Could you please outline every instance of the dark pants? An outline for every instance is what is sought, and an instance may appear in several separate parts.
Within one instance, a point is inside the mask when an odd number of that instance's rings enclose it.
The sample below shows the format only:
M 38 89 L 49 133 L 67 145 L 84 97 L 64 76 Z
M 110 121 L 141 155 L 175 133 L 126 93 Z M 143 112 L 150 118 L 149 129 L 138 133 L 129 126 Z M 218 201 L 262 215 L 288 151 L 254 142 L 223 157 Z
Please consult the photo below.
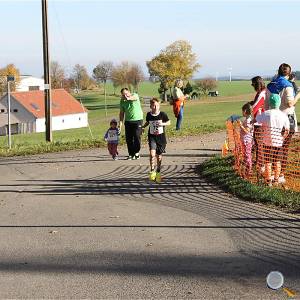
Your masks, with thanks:
M 177 118 L 176 126 L 176 130 L 180 130 L 183 117 L 183 113 L 184 109 L 182 105 L 181 107 Z
M 141 146 L 141 142 L 142 126 L 143 120 L 139 120 L 137 121 L 125 121 L 125 130 L 126 140 L 128 151 L 129 156 L 133 156 L 137 153 L 139 153 Z
M 296 125 L 294 115 L 288 115 L 289 120 L 290 124 L 290 130 L 288 135 L 285 139 L 283 143 L 283 151 L 282 160 L 281 173 L 284 173 L 286 169 L 287 165 L 288 155 L 289 146 L 291 142 L 292 138 L 292 137 L 295 133 L 295 127 Z
M 109 153 L 110 153 L 110 156 L 111 154 L 113 158 L 117 156 L 118 154 L 118 149 L 117 151 L 118 144 L 112 143 L 108 143 L 107 145 Z
M 254 143 L 254 147 L 253 148 L 255 152 L 255 156 L 257 167 L 261 167 L 262 165 L 262 157 L 260 157 L 261 151 L 259 148 L 262 144 L 262 127 L 257 125 L 254 125 L 253 138 Z

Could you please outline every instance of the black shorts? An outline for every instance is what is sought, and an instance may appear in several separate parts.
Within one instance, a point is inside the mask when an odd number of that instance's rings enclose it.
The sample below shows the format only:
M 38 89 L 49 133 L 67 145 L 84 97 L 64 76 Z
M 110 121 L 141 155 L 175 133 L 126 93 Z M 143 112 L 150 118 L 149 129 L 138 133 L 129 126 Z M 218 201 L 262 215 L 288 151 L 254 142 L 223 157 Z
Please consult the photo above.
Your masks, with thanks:
M 280 161 L 282 160 L 283 149 L 282 147 L 278 147 L 263 145 L 263 154 L 264 160 L 266 163 L 270 163 Z
M 158 137 L 160 136 L 155 136 L 149 135 L 148 138 L 149 149 L 152 150 L 156 150 L 156 154 L 158 155 L 162 155 L 160 154 L 165 153 L 166 146 L 166 142 L 160 138 Z

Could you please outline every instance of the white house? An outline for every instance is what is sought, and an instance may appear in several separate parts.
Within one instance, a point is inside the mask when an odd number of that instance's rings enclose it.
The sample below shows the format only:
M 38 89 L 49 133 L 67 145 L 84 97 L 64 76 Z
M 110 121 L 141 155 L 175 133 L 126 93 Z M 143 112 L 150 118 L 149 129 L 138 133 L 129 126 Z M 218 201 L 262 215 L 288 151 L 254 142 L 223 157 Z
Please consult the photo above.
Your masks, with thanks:
M 11 92 L 11 131 L 13 134 L 20 133 L 45 132 L 45 118 L 44 91 L 35 90 L 37 91 L 19 92 Z M 75 128 L 88 127 L 88 115 L 87 111 L 73 96 L 63 89 L 51 90 L 52 100 L 52 130 L 61 130 Z M 0 135 L 6 135 L 8 131 L 7 100 L 7 94 L 0 99 Z
M 19 83 L 16 86 L 16 91 L 20 92 L 25 91 L 42 90 L 43 92 L 44 88 L 44 79 L 31 76 L 27 75 L 22 75 L 21 74 Z

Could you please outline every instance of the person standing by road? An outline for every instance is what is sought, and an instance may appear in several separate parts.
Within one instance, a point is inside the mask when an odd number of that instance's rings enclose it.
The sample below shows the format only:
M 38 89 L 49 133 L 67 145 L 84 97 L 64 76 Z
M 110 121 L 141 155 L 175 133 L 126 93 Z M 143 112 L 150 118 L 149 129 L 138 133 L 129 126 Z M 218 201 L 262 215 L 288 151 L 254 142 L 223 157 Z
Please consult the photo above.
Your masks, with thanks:
M 282 165 L 282 157 L 284 150 L 284 142 L 288 134 L 290 127 L 290 122 L 287 115 L 283 112 L 279 110 L 281 103 L 281 99 L 279 95 L 275 93 L 270 95 L 269 100 L 269 104 L 270 109 L 257 116 L 256 119 L 262 126 L 262 130 L 264 133 L 262 139 L 263 145 L 262 145 L 265 167 L 264 175 L 266 182 L 269 186 L 275 185 L 276 186 L 284 182 L 280 181 L 280 176 Z M 272 174 L 272 166 L 275 166 L 274 173 L 274 179 L 272 183 L 271 172 Z
M 143 113 L 139 97 L 137 93 L 131 93 L 128 88 L 122 88 L 121 91 L 120 109 L 119 118 L 120 122 L 119 123 L 119 128 L 121 132 L 123 124 L 125 118 L 125 132 L 126 140 L 128 151 L 128 160 L 136 159 L 140 158 L 141 139 L 143 118 Z
M 280 95 L 281 101 L 280 110 L 287 115 L 290 123 L 289 135 L 285 139 L 283 145 L 283 150 L 281 168 L 281 172 L 279 180 L 279 183 L 285 183 L 284 175 L 287 165 L 289 145 L 295 132 L 298 131 L 297 125 L 297 121 L 295 111 L 295 106 L 297 102 L 298 98 L 295 98 L 295 93 L 293 85 L 289 80 L 290 76 L 292 72 L 291 66 L 283 62 L 279 67 L 277 76 L 267 85 L 267 99 L 269 100 L 271 93 Z M 269 106 L 269 101 L 265 101 L 265 108 Z
M 176 126 L 176 130 L 180 130 L 183 117 L 184 108 L 184 104 L 186 97 L 183 93 L 181 89 L 183 86 L 183 82 L 180 78 L 175 81 L 175 85 L 173 91 L 173 110 L 174 114 L 177 119 Z
M 251 79 L 251 84 L 254 89 L 255 89 L 256 93 L 254 100 L 248 103 L 252 106 L 253 115 L 254 119 L 255 120 L 257 115 L 260 115 L 263 111 L 264 113 L 264 108 L 266 96 L 266 89 L 264 81 L 262 77 L 260 76 L 256 76 Z M 261 124 L 260 124 L 256 122 L 254 124 L 254 130 L 253 134 L 254 140 L 254 146 L 257 166 L 261 169 L 263 164 L 261 153 L 261 149 L 258 147 L 261 147 L 262 143 L 262 135 Z
M 256 76 L 251 79 L 251 84 L 255 90 L 257 92 L 253 101 L 249 102 L 252 107 L 253 111 L 253 114 L 254 118 L 259 114 L 263 112 L 264 112 L 264 104 L 266 97 L 266 91 L 265 84 L 262 77 L 260 76 Z

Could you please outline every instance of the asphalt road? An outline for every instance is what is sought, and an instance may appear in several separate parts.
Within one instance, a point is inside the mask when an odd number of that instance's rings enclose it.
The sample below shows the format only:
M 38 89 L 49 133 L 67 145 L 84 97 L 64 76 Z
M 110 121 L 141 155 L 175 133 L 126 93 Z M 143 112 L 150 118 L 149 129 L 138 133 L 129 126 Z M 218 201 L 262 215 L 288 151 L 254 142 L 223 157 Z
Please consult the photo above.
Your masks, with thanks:
M 274 291 L 266 288 L 266 277 L 269 272 L 275 270 L 281 271 L 285 278 L 285 286 L 297 292 L 296 298 L 300 296 L 300 218 L 262 205 L 246 202 L 233 197 L 197 175 L 197 164 L 218 152 L 224 139 L 223 133 L 170 141 L 163 163 L 163 182 L 159 184 L 149 182 L 147 148 L 143 148 L 141 160 L 136 161 L 112 160 L 105 149 L 98 149 L 33 156 L 0 159 L 0 298 L 41 298 L 162 299 L 166 298 L 181 299 L 288 299 L 284 290 Z M 124 147 L 121 151 L 121 157 L 127 153 Z

